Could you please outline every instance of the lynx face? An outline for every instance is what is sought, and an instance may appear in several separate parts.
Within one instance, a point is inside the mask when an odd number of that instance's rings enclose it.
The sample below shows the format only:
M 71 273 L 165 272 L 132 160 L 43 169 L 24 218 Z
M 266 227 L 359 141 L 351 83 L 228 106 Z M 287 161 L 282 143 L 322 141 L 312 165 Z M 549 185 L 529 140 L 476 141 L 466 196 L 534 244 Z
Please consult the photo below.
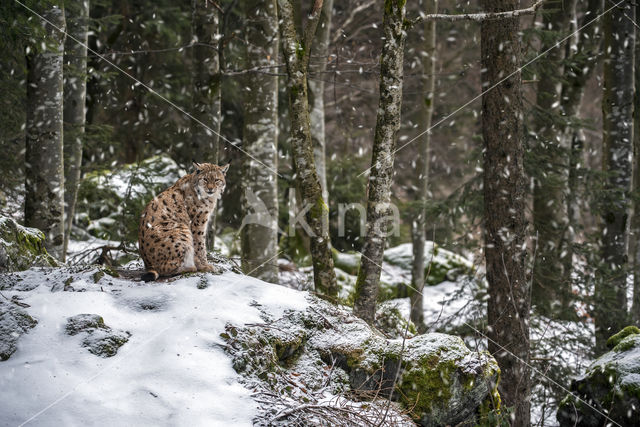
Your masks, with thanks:
M 195 171 L 193 175 L 193 182 L 194 188 L 200 200 L 213 198 L 215 200 L 219 200 L 221 197 L 226 185 L 225 176 L 229 166 L 228 164 L 222 167 L 208 163 L 202 164 L 196 163 L 194 162 Z

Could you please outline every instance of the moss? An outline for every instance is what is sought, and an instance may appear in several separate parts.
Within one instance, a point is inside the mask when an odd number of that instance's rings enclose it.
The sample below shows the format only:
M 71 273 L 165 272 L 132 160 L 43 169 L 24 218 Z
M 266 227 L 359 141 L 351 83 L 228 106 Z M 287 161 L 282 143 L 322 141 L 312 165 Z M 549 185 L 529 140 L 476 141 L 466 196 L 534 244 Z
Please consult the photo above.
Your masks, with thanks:
M 94 281 L 94 283 L 98 283 L 101 278 L 104 277 L 105 273 L 104 271 L 100 269 L 94 273 L 92 277 Z
M 624 328 L 620 331 L 609 338 L 606 343 L 607 347 L 611 349 L 615 347 L 625 338 L 630 335 L 640 334 L 640 329 L 635 326 L 631 325 Z
M 437 356 L 430 356 L 419 361 L 420 368 L 409 369 L 405 370 L 401 382 L 398 387 L 401 391 L 400 396 L 400 401 L 406 408 L 411 410 L 414 418 L 419 418 L 421 414 L 433 412 L 433 406 L 444 406 L 452 398 L 451 389 L 451 377 L 457 368 L 454 361 L 440 361 Z
M 634 348 L 638 345 L 638 341 L 632 338 L 628 338 L 631 336 L 627 336 L 618 343 L 613 349 L 614 352 L 624 352 L 630 350 Z

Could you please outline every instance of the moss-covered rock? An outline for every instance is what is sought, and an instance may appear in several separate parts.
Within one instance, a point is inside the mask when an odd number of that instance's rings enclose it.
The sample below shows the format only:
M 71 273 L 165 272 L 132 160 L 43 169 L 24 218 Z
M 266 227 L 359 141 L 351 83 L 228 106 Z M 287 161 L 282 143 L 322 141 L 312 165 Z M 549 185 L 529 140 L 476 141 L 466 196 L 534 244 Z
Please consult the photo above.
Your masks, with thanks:
M 595 360 L 587 369 L 585 374 L 573 381 L 571 385 L 572 394 L 567 395 L 561 402 L 557 414 L 557 418 L 561 426 L 579 426 L 583 427 L 600 426 L 610 423 L 603 414 L 620 425 L 628 426 L 637 425 L 640 418 L 640 333 L 633 333 L 638 328 L 628 327 L 611 337 L 607 344 L 613 346 L 612 350 Z
M 114 330 L 105 324 L 104 319 L 100 316 L 96 314 L 78 314 L 67 319 L 65 330 L 67 334 L 73 336 L 79 334 L 83 334 L 82 346 L 95 355 L 103 357 L 110 357 L 115 355 L 120 347 L 126 343 L 130 337 L 130 333 L 125 331 Z
M 630 335 L 640 334 L 640 329 L 635 326 L 631 325 L 624 328 L 620 331 L 609 338 L 606 343 L 607 348 L 612 349 L 618 345 L 623 339 Z
M 47 252 L 44 246 L 45 236 L 40 230 L 21 226 L 11 218 L 0 216 L 0 273 L 2 273 L 25 270 L 33 266 L 57 266 L 57 262 Z
M 19 338 L 24 334 L 37 325 L 37 321 L 33 318 L 22 308 L 18 305 L 0 298 L 0 361 L 5 361 L 16 351 Z
M 273 393 L 285 393 L 294 398 L 302 393 L 283 379 L 294 375 L 307 391 L 332 387 L 334 393 L 349 392 L 364 400 L 374 395 L 390 399 L 403 407 L 415 421 L 427 426 L 454 425 L 463 422 L 472 422 L 484 401 L 495 393 L 499 369 L 495 360 L 489 354 L 470 351 L 460 338 L 442 334 L 428 334 L 409 339 L 388 339 L 346 310 L 312 297 L 307 310 L 287 312 L 283 317 L 267 324 L 244 327 L 229 326 L 222 336 L 228 344 L 226 348 L 232 357 L 234 369 L 247 377 L 268 384 Z M 332 382 L 332 376 L 338 380 Z

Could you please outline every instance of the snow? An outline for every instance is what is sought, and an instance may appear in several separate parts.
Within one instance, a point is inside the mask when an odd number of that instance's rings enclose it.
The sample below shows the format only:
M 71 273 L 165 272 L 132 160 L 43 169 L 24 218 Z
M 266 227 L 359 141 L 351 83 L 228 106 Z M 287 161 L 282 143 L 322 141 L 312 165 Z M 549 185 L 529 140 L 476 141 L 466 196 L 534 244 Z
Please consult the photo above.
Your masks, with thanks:
M 60 270 L 34 269 L 7 276 L 26 290 L 6 289 L 7 279 L 3 283 L 3 294 L 9 299 L 16 295 L 29 306 L 26 311 L 38 321 L 38 325 L 18 341 L 18 349 L 8 361 L 0 363 L 0 425 L 29 424 L 43 426 L 76 425 L 187 425 L 194 426 L 251 425 L 257 407 L 248 390 L 240 384 L 240 378 L 232 368 L 230 358 L 222 351 L 220 334 L 228 322 L 238 326 L 262 321 L 255 302 L 259 300 L 260 308 L 277 317 L 291 309 L 301 310 L 307 306 L 306 294 L 230 272 L 220 275 L 205 274 L 164 282 L 149 284 L 105 276 L 96 284 L 93 279 L 96 268 L 75 273 L 71 271 L 73 292 L 50 291 L 61 278 Z M 81 346 L 82 336 L 68 336 L 65 332 L 66 319 L 83 312 L 103 316 L 106 326 L 131 333 L 129 340 L 112 358 L 97 357 Z

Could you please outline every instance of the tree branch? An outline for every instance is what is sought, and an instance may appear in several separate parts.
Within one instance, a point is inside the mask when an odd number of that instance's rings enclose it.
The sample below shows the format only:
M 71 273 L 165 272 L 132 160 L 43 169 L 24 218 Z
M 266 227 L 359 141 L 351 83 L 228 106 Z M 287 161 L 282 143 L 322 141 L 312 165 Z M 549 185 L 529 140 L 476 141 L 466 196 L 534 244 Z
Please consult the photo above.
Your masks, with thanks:
M 470 13 L 453 15 L 447 14 L 434 14 L 422 15 L 408 23 L 409 28 L 421 22 L 431 20 L 453 21 L 468 20 L 479 22 L 489 20 L 518 17 L 524 15 L 534 14 L 543 4 L 545 0 L 537 0 L 533 5 L 528 8 L 509 11 L 499 12 Z
M 346 27 L 351 24 L 357 14 L 367 9 L 375 4 L 375 0 L 371 0 L 358 6 L 352 10 L 350 14 L 344 22 L 341 27 L 336 30 L 332 42 L 335 43 L 339 40 L 343 33 Z
M 323 0 L 315 0 L 313 7 L 309 15 L 308 20 L 305 27 L 303 31 L 303 44 L 305 63 L 305 68 L 308 63 L 310 54 L 311 45 L 313 41 L 320 18 L 323 4 Z

